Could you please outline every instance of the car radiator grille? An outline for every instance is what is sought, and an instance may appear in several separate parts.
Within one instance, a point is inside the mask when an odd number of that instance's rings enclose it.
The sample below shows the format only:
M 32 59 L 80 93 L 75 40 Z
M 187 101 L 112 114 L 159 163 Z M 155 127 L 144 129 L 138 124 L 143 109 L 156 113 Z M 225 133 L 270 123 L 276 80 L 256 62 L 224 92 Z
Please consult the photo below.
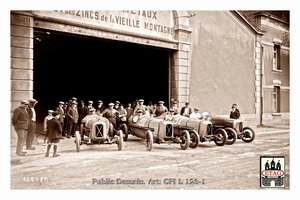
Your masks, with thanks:
M 172 124 L 167 124 L 166 127 L 166 136 L 168 137 L 172 137 L 173 133 L 172 135 L 173 127 L 172 129 Z
M 96 132 L 95 137 L 103 137 L 103 133 L 104 129 L 102 124 L 97 124 L 96 127 Z

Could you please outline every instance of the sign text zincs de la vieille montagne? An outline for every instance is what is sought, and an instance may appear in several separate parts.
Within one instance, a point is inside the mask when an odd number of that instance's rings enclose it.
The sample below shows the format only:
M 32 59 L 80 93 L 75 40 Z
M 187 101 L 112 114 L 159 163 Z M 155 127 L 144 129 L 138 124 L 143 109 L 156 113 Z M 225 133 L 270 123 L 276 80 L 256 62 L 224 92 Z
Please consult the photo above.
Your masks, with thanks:
M 142 10 L 123 10 L 115 11 L 109 10 L 105 11 L 97 10 L 52 10 L 50 11 L 34 11 L 34 14 L 39 16 L 46 17 L 54 18 L 74 22 L 107 28 L 109 28 L 123 31 L 127 31 L 154 36 L 168 38 L 172 38 L 174 34 L 174 22 L 173 15 L 172 11 L 164 11 Z

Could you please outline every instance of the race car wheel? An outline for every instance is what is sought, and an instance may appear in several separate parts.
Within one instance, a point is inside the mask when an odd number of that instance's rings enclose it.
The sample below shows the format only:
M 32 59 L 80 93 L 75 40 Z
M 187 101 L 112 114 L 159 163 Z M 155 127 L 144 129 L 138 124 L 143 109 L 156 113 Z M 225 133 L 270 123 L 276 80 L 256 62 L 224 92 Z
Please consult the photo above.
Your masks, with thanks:
M 122 124 L 120 128 L 123 132 L 123 140 L 126 141 L 127 141 L 128 137 L 128 128 L 126 124 Z
M 181 141 L 180 146 L 183 150 L 185 150 L 189 147 L 190 143 L 190 135 L 188 131 L 186 130 L 185 129 L 182 133 L 182 136 L 180 137 Z
M 227 135 L 226 131 L 222 128 L 218 128 L 220 129 L 215 130 L 214 135 L 214 141 L 217 146 L 224 146 L 226 144 L 227 140 Z
M 237 138 L 237 134 L 235 130 L 231 128 L 227 127 L 226 129 L 225 127 L 225 130 L 227 134 L 228 138 L 227 136 L 227 140 L 226 145 L 230 145 L 234 144 Z
M 197 148 L 199 144 L 199 140 L 200 141 L 198 132 L 194 130 L 191 130 L 189 131 L 190 135 L 190 143 L 189 147 L 192 148 Z
M 248 143 L 252 142 L 255 138 L 255 132 L 252 128 L 248 127 L 244 127 L 243 129 L 243 133 L 241 134 L 242 138 L 243 141 L 247 143 Z
M 80 151 L 81 137 L 79 132 L 77 130 L 75 133 L 75 137 L 76 151 L 79 152 Z
M 146 149 L 149 151 L 153 150 L 152 149 L 153 143 L 153 138 L 152 131 L 148 130 L 147 130 L 145 134 L 146 145 Z
M 116 142 L 118 146 L 118 150 L 121 151 L 122 150 L 123 138 L 123 133 L 121 129 L 119 132 L 119 136 L 117 136 L 116 141 Z

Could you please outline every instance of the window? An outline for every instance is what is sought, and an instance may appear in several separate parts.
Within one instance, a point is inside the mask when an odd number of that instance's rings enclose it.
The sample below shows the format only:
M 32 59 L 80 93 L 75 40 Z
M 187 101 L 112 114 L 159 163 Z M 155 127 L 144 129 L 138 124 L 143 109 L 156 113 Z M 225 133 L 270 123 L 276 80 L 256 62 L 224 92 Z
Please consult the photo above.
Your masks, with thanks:
M 276 86 L 274 86 L 273 91 L 273 112 L 278 113 L 280 112 L 280 87 Z
M 281 70 L 280 63 L 280 45 L 276 44 L 274 45 L 273 58 L 273 70 Z

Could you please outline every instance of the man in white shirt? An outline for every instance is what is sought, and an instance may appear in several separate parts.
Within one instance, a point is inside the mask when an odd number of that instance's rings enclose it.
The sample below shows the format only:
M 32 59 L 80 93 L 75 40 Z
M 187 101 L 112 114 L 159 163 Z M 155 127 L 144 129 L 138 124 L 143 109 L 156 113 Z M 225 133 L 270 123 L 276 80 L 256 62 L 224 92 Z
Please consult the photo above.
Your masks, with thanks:
M 200 119 L 201 118 L 201 114 L 199 113 L 199 109 L 198 108 L 194 108 L 194 111 L 190 114 L 190 118 L 196 119 Z
M 35 150 L 35 147 L 31 145 L 34 139 L 36 128 L 36 117 L 35 106 L 38 102 L 37 100 L 33 99 L 29 99 L 29 105 L 27 109 L 28 113 L 29 113 L 30 119 L 28 131 L 26 139 L 26 149 L 29 150 Z

